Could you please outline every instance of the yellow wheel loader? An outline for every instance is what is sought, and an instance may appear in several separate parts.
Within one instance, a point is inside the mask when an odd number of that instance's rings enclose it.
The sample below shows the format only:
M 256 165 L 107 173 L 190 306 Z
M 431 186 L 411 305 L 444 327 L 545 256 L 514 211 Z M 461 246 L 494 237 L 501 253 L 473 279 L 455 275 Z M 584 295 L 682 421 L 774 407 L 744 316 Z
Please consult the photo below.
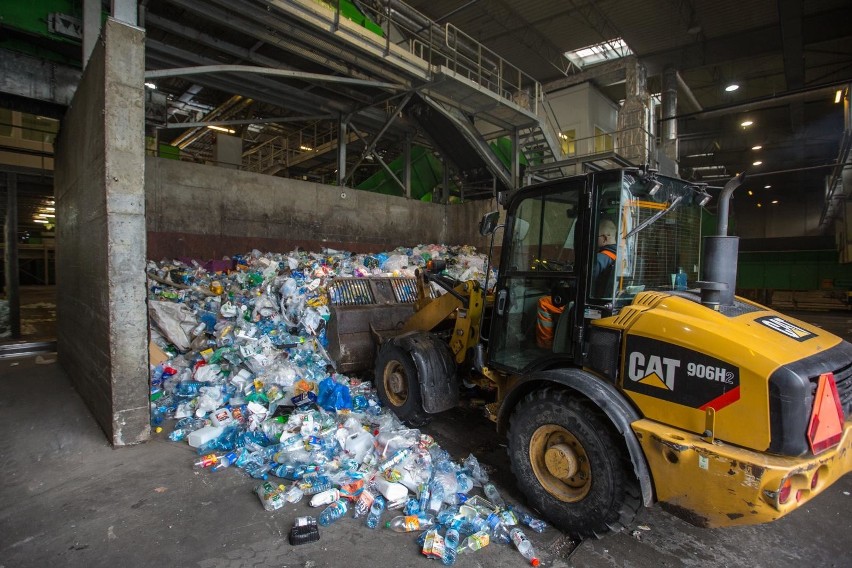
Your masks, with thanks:
M 636 168 L 598 172 L 526 187 L 507 197 L 501 226 L 495 213 L 482 219 L 481 234 L 503 230 L 498 279 L 491 299 L 477 281 L 452 282 L 435 271 L 421 270 L 415 279 L 341 279 L 332 286 L 331 347 L 344 372 L 374 366 L 376 387 L 383 402 L 409 423 L 419 424 L 459 402 L 459 374 L 495 385 L 497 402 L 491 406 L 498 430 L 508 435 L 510 465 L 527 500 L 556 526 L 578 537 L 598 536 L 628 526 L 640 507 L 656 503 L 699 527 L 755 524 L 775 520 L 804 504 L 852 469 L 852 376 L 852 344 L 811 325 L 734 295 L 738 241 L 727 234 L 728 202 L 743 177 L 733 178 L 720 193 L 716 235 L 701 238 L 702 207 L 711 199 L 704 187 Z M 602 247 L 615 227 L 613 243 Z

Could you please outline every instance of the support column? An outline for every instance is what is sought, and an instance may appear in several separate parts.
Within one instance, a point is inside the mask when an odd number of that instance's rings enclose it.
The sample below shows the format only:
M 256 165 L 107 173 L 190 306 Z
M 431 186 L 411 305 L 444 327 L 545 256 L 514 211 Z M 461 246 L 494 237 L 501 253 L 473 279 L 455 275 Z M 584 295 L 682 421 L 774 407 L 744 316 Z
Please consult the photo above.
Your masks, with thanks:
M 18 229 L 17 182 L 17 175 L 11 172 L 6 174 L 7 200 L 7 207 L 5 225 L 5 288 L 6 298 L 9 305 L 9 319 L 11 337 L 15 339 L 21 338 L 18 251 L 18 241 L 17 237 Z
M 515 128 L 512 135 L 512 160 L 511 167 L 512 189 L 516 189 L 520 187 L 520 156 L 521 152 L 520 145 L 520 138 L 519 129 Z
M 626 99 L 618 113 L 617 126 L 618 130 L 615 142 L 615 151 L 637 165 L 642 165 L 650 162 L 654 158 L 650 152 L 652 141 L 650 134 L 650 98 L 647 88 L 646 68 L 635 57 L 631 57 L 626 63 Z
M 411 163 L 411 139 L 410 135 L 406 135 L 405 137 L 403 149 L 404 154 L 403 159 L 403 181 L 405 197 L 409 199 L 412 197 L 411 192 L 411 176 L 412 172 Z
M 338 122 L 339 127 L 338 130 L 338 166 L 337 185 L 341 187 L 345 186 L 346 174 L 346 156 L 348 135 L 347 128 L 347 124 L 341 116 Z
M 100 34 L 101 26 L 101 0 L 84 0 L 83 5 L 83 27 L 82 50 L 82 56 L 83 68 L 85 69 L 90 56 Z
M 443 169 L 443 173 L 441 203 L 448 203 L 450 195 L 450 188 L 449 184 L 450 174 L 449 170 L 450 168 L 449 162 L 446 157 L 442 156 Z
M 674 117 L 677 115 L 677 102 L 678 74 L 674 66 L 669 65 L 664 68 L 663 76 L 662 97 L 662 118 L 661 127 L 662 155 L 666 157 L 667 166 L 662 174 L 678 176 L 678 154 L 677 121 Z
M 144 96 L 144 31 L 109 18 L 104 27 L 101 41 L 97 42 L 64 120 L 56 147 L 55 182 L 57 229 L 57 309 L 59 361 L 113 446 L 127 445 L 147 440 L 150 435 L 146 268 Z

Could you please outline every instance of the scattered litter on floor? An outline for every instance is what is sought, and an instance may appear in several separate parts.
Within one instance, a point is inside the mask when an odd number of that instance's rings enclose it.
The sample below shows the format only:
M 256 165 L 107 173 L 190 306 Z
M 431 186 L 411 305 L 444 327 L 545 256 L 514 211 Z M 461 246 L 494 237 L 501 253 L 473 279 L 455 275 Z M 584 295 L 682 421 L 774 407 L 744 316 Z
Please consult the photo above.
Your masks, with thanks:
M 485 280 L 486 259 L 472 248 L 428 245 L 373 255 L 359 255 L 329 250 L 318 253 L 263 254 L 257 251 L 225 261 L 149 263 L 149 315 L 151 326 L 151 420 L 154 427 L 165 427 L 171 441 L 187 443 L 199 452 L 193 466 L 203 475 L 214 475 L 225 468 L 238 468 L 257 480 L 253 497 L 266 511 L 276 511 L 288 503 L 305 502 L 306 514 L 297 518 L 287 538 L 295 546 L 316 542 L 345 516 L 363 525 L 365 529 L 413 533 L 424 555 L 453 565 L 458 554 L 468 555 L 493 542 L 512 544 L 533 567 L 540 563 L 521 526 L 540 533 L 548 526 L 525 510 L 507 505 L 473 453 L 458 463 L 429 436 L 406 426 L 382 406 L 370 381 L 337 373 L 327 353 L 328 287 L 335 277 L 380 275 L 411 276 L 429 260 L 445 260 L 451 278 Z

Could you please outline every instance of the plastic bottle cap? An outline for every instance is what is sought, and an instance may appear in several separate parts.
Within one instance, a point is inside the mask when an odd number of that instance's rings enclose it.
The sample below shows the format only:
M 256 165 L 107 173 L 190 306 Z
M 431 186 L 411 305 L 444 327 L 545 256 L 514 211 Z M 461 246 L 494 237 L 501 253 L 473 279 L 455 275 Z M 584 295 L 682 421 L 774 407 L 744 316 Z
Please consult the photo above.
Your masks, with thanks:
M 385 524 L 385 528 L 390 528 L 391 524 L 390 521 L 387 521 Z
M 533 567 L 539 566 L 540 562 L 538 558 L 533 558 L 530 562 Z

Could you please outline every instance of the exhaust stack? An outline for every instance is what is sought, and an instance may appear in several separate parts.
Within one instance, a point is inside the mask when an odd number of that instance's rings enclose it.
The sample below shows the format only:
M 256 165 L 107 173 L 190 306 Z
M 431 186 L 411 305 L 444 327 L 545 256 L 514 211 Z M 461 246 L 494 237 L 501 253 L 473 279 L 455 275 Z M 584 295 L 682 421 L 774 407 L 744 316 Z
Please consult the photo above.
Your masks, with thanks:
M 738 243 L 739 237 L 727 235 L 728 227 L 729 203 L 733 193 L 745 181 L 745 174 L 741 173 L 729 180 L 721 191 L 718 212 L 718 226 L 717 235 L 704 237 L 704 256 L 702 281 L 698 284 L 701 289 L 701 303 L 718 311 L 719 306 L 731 306 L 733 302 L 737 273 Z

